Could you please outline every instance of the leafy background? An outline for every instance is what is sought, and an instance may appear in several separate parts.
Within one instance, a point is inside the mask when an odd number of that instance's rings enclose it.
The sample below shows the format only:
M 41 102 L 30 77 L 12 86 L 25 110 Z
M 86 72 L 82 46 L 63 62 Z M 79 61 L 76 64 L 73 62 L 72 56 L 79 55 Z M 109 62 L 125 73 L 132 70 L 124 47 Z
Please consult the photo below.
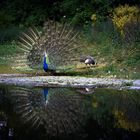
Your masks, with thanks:
M 59 22 L 64 22 L 62 21 L 70 22 L 74 26 L 76 30 L 80 30 L 84 35 L 83 40 L 86 40 L 86 44 L 89 49 L 89 55 L 93 56 L 97 59 L 98 65 L 97 67 L 87 68 L 85 67 L 69 72 L 73 75 L 78 75 L 102 77 L 135 78 L 140 78 L 139 70 L 140 68 L 140 16 L 140 0 L 58 0 L 5 0 L 1 0 L 0 5 L 0 61 L 1 73 L 5 73 L 8 66 L 8 60 L 2 58 L 9 58 L 17 53 L 16 46 L 17 37 L 21 31 L 25 30 L 29 27 L 34 25 L 38 27 L 42 27 L 44 22 L 48 19 L 53 19 Z

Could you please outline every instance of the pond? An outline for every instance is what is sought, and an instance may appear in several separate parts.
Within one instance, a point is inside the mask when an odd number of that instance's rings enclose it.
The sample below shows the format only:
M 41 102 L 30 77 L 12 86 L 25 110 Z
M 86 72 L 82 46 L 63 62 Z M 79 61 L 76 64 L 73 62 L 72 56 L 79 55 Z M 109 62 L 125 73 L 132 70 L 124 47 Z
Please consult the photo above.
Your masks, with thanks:
M 95 88 L 61 88 L 33 87 L 11 86 L 1 85 L 0 88 L 0 140 L 25 140 L 32 139 L 39 140 L 52 139 L 69 140 L 73 139 L 80 140 L 121 140 L 140 139 L 140 95 L 138 90 L 119 90 L 115 89 Z

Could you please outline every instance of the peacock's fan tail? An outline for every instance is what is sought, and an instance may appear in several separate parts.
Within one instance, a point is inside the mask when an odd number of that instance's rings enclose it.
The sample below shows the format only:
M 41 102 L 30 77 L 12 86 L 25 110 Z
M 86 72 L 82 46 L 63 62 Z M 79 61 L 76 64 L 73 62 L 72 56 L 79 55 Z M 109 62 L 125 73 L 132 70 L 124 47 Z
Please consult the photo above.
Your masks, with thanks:
M 19 43 L 18 48 L 23 51 L 25 56 L 26 54 L 26 64 L 31 68 L 41 68 L 42 70 L 42 64 L 45 51 L 48 55 L 49 60 L 50 64 L 49 64 L 51 68 L 56 69 L 66 66 L 71 65 L 71 66 L 77 64 L 78 61 L 83 52 L 83 50 L 85 47 L 81 41 L 79 32 L 75 30 L 74 29 L 71 25 L 66 23 L 62 24 L 56 22 L 51 20 L 45 22 L 42 32 L 40 32 L 34 27 L 29 29 L 28 32 L 22 34 L 19 38 Z
M 34 128 L 43 127 L 44 127 L 48 135 L 55 136 L 63 134 L 64 135 L 76 133 L 79 131 L 81 131 L 82 125 L 86 116 L 84 105 L 84 99 L 82 95 L 78 94 L 76 94 L 70 90 L 65 88 L 61 88 L 37 89 L 33 89 L 35 90 L 28 88 L 16 87 L 11 90 L 12 96 L 14 101 L 15 100 L 16 101 L 15 108 L 16 111 L 21 117 L 25 123 L 30 123 Z M 78 117 L 80 114 L 80 118 Z

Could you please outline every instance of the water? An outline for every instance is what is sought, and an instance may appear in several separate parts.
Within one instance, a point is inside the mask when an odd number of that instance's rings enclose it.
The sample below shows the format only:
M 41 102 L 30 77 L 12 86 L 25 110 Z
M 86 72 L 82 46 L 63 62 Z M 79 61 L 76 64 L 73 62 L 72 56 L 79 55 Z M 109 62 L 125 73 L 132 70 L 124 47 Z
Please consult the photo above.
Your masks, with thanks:
M 42 88 L 5 86 L 0 86 L 0 140 L 25 140 L 32 139 L 37 140 L 54 139 L 63 140 L 67 139 L 86 140 L 86 139 L 93 140 L 132 140 L 140 139 L 140 96 L 139 91 L 133 90 L 124 90 L 102 89 L 76 88 L 78 89 L 70 88 Z

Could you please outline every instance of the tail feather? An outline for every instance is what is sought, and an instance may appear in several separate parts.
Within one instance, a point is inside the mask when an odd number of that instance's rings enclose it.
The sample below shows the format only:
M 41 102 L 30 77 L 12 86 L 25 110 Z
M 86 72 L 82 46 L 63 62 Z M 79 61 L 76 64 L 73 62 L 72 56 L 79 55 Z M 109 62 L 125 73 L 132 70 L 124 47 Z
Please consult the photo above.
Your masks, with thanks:
M 66 23 L 62 24 L 56 22 L 52 20 L 48 20 L 44 25 L 42 33 L 41 33 L 34 27 L 29 29 L 27 33 L 22 33 L 22 36 L 19 37 L 20 41 L 19 42 L 19 49 L 23 51 L 27 56 L 27 60 L 29 67 L 34 68 L 38 68 L 40 67 L 42 69 L 41 65 L 42 67 L 43 57 L 45 52 L 48 54 L 49 60 L 51 64 L 56 70 L 57 68 L 57 67 L 69 65 L 75 65 L 75 62 L 77 62 L 72 60 L 76 59 L 78 60 L 78 59 L 83 51 L 84 46 L 82 44 L 81 46 L 81 41 L 79 37 L 79 32 L 74 30 L 74 29 L 71 25 Z

